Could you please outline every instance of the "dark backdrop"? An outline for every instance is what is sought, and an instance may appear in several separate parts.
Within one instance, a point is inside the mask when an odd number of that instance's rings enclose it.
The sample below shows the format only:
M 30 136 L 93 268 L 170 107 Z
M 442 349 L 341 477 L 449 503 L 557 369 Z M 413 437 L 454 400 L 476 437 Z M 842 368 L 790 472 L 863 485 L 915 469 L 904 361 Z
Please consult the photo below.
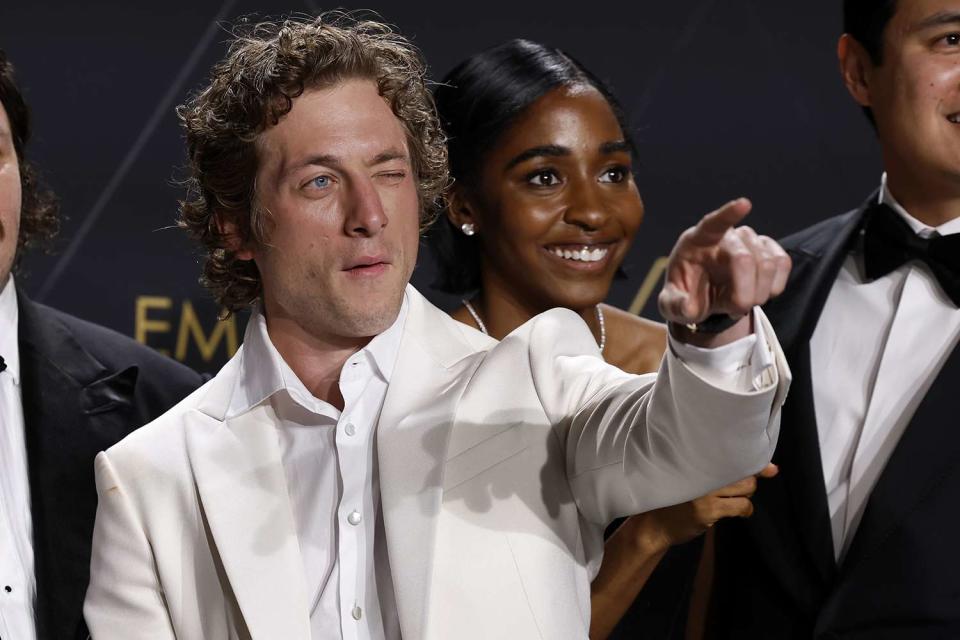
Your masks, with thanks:
M 677 234 L 702 214 L 734 196 L 748 195 L 756 205 L 750 223 L 768 235 L 779 236 L 856 205 L 879 183 L 880 167 L 872 132 L 840 83 L 834 52 L 841 26 L 839 2 L 794 3 L 763 0 L 692 0 L 688 2 L 603 3 L 379 2 L 349 8 L 373 8 L 413 39 L 425 54 L 437 79 L 463 57 L 512 37 L 526 37 L 564 48 L 612 85 L 627 111 L 639 143 L 638 181 L 648 214 L 626 266 L 630 279 L 616 282 L 609 301 L 630 307 L 657 257 L 667 252 Z M 15 63 L 35 116 L 35 136 L 29 153 L 62 198 L 66 220 L 55 256 L 29 256 L 20 283 L 33 298 L 127 333 L 202 370 L 217 370 L 242 336 L 242 321 L 217 325 L 215 307 L 198 284 L 198 252 L 173 225 L 184 164 L 183 141 L 172 108 L 202 82 L 212 64 L 223 55 L 227 33 L 218 23 L 245 14 L 315 13 L 333 6 L 316 2 L 168 0 L 158 4 L 123 1 L 36 3 L 10 1 L 0 6 L 0 44 Z M 449 303 L 428 288 L 433 267 L 425 252 L 413 281 L 435 301 Z M 645 315 L 656 317 L 652 296 L 642 309 Z

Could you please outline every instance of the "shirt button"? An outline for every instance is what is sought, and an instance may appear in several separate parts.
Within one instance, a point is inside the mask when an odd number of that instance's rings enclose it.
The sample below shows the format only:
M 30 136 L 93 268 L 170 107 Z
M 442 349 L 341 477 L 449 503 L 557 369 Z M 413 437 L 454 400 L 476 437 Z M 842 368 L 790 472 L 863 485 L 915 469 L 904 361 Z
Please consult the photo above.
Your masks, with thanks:
M 357 511 L 353 511 L 348 515 L 347 519 L 348 523 L 354 526 L 359 525 L 362 518 L 361 514 Z
M 354 619 L 359 621 L 361 619 L 362 615 L 362 610 L 359 606 L 355 606 L 352 610 L 351 614 Z
M 356 429 L 354 424 L 350 423 L 348 423 L 345 428 L 345 432 L 347 436 L 354 436 L 356 432 Z

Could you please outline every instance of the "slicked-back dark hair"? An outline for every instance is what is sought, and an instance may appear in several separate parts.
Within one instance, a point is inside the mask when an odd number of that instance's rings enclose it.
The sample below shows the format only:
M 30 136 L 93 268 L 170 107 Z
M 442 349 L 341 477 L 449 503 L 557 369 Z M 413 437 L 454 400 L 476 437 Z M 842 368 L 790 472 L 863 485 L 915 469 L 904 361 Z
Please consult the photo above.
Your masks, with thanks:
M 843 11 L 843 31 L 855 39 L 863 46 L 874 65 L 880 66 L 883 62 L 884 56 L 883 42 L 886 28 L 895 13 L 897 6 L 897 0 L 844 0 Z M 877 127 L 870 107 L 863 107 L 863 111 L 874 127 Z
M 600 92 L 610 105 L 629 144 L 633 147 L 622 109 L 609 88 L 575 59 L 561 50 L 523 39 L 514 39 L 468 58 L 451 70 L 434 91 L 438 112 L 447 137 L 451 178 L 468 188 L 476 188 L 486 157 L 514 122 L 536 101 L 554 89 L 561 87 L 590 86 Z M 441 216 L 429 234 L 430 243 L 438 262 L 438 276 L 433 286 L 448 293 L 462 294 L 480 288 L 480 252 L 478 238 L 465 236 L 454 227 L 447 216 Z
M 14 268 L 18 265 L 23 254 L 23 249 L 36 246 L 47 248 L 59 230 L 59 206 L 56 196 L 41 182 L 35 169 L 26 159 L 26 146 L 31 136 L 31 124 L 29 111 L 15 77 L 14 68 L 4 51 L 0 48 L 0 101 L 9 121 L 14 148 L 18 161 L 21 186 L 21 203 L 20 224 Z

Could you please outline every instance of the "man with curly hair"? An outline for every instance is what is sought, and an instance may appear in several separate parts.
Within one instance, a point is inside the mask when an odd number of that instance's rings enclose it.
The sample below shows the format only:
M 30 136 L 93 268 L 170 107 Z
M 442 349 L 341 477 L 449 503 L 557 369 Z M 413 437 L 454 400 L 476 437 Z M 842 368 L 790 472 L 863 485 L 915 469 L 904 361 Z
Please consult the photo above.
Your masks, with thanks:
M 554 310 L 537 317 L 500 343 L 448 317 L 407 284 L 416 261 L 419 230 L 429 222 L 447 180 L 445 147 L 418 52 L 403 38 L 380 23 L 325 17 L 241 28 L 207 86 L 178 111 L 187 133 L 194 188 L 182 206 L 182 225 L 207 248 L 204 280 L 227 311 L 254 306 L 241 350 L 213 380 L 163 416 L 96 458 L 99 506 L 85 615 L 95 638 L 417 639 L 426 638 L 586 638 L 589 623 L 589 582 L 599 563 L 603 528 L 612 518 L 687 500 L 764 468 L 776 442 L 779 410 L 789 378 L 774 336 L 755 306 L 782 291 L 790 261 L 774 242 L 735 225 L 750 209 L 745 199 L 731 202 L 685 233 L 674 248 L 660 307 L 678 325 L 660 375 L 632 376 L 604 363 L 588 327 L 572 311 Z
M 39 183 L 36 172 L 25 156 L 30 133 L 29 112 L 4 51 L 0 51 L 0 639 L 35 640 L 85 639 L 88 635 L 82 617 L 82 604 L 89 573 L 90 541 L 96 505 L 92 463 L 97 452 L 121 439 L 133 429 L 159 415 L 202 383 L 199 375 L 128 338 L 29 300 L 15 283 L 13 273 L 25 250 L 51 241 L 58 229 L 57 199 Z

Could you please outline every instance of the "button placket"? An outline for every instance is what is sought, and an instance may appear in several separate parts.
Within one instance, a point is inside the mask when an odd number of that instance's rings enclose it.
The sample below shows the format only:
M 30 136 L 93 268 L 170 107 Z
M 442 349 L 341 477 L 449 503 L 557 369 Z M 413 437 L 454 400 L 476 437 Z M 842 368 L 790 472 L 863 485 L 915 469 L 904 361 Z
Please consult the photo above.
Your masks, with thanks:
M 368 384 L 369 371 L 360 358 L 349 362 L 342 372 L 341 389 L 345 402 L 344 411 L 340 417 L 336 440 L 342 470 L 348 470 L 341 473 L 342 489 L 339 511 L 340 515 L 340 561 L 341 573 L 340 592 L 343 640 L 360 640 L 368 637 L 363 608 L 367 584 L 368 562 L 367 551 L 368 543 L 365 522 L 365 504 L 369 498 L 368 482 L 369 478 L 368 443 L 362 436 L 361 426 L 366 424 L 367 418 L 362 398 Z

